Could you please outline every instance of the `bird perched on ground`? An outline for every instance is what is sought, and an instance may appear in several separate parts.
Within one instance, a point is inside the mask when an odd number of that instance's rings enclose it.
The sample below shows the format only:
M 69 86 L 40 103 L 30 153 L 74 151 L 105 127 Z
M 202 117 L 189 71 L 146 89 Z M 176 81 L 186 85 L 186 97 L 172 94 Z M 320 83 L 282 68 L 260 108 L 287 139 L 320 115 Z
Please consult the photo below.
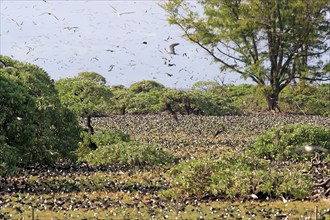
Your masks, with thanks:
M 315 152 L 322 152 L 329 153 L 329 150 L 323 147 L 312 145 L 306 145 L 295 149 L 296 152 L 310 153 Z
M 174 43 L 169 46 L 169 50 L 168 53 L 171 54 L 176 55 L 175 48 L 178 44 L 179 46 L 179 43 Z

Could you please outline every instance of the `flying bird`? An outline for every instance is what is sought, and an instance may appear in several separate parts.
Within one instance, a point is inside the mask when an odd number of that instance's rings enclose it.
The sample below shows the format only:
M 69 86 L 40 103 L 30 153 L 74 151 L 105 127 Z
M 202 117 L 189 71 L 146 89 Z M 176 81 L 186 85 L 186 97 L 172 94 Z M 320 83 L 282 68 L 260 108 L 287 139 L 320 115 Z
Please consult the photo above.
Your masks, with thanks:
M 16 20 L 12 19 L 10 19 L 14 22 L 15 22 L 18 27 L 19 27 L 23 25 L 23 21 L 20 23 L 19 24 Z
M 109 66 L 109 68 L 108 72 L 111 72 L 113 69 L 115 65 L 114 66 L 113 64 Z
M 94 60 L 98 61 L 100 60 L 96 57 L 92 57 L 90 60 L 90 61 Z
M 75 33 L 77 31 L 78 27 L 74 26 L 75 27 L 65 27 L 62 29 L 66 29 L 70 31 L 73 30 Z
M 170 54 L 176 55 L 175 48 L 178 44 L 179 46 L 179 43 L 174 43 L 172 44 L 171 44 L 169 48 L 170 50 L 167 52 Z
M 112 6 L 111 7 L 115 13 L 119 16 L 121 16 L 125 14 L 131 14 L 136 12 L 123 12 L 119 13 L 117 9 Z
M 170 77 L 172 77 L 174 75 L 170 73 L 164 73 Z
M 52 13 L 48 12 L 45 12 L 39 15 L 39 16 L 47 14 L 47 15 L 51 15 L 52 16 L 57 20 L 59 20 L 57 16 Z

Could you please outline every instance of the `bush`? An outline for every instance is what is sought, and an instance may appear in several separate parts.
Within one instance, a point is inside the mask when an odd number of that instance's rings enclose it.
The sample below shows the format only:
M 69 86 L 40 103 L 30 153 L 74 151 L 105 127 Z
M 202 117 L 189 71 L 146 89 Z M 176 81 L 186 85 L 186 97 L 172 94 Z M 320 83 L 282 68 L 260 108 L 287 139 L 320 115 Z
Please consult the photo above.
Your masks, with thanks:
M 122 142 L 128 142 L 130 141 L 130 137 L 129 135 L 119 131 L 103 130 L 105 131 L 98 132 L 91 136 L 86 132 L 82 132 L 81 135 L 81 142 L 79 143 L 79 147 L 76 152 L 76 153 L 78 157 L 78 161 L 86 161 L 86 156 L 90 153 L 94 151 L 89 147 L 91 143 L 94 143 L 99 148 L 103 146 L 106 146 L 119 143 Z
M 104 131 L 97 133 L 93 134 L 91 139 L 98 147 L 105 146 L 122 142 L 128 142 L 130 141 L 130 137 L 129 135 L 119 131 L 104 130 Z
M 135 142 L 121 142 L 106 146 L 102 146 L 87 155 L 85 159 L 89 164 L 94 165 L 109 165 L 107 164 L 120 165 L 137 166 L 154 165 L 169 164 L 175 162 L 177 159 L 169 154 L 152 146 Z
M 326 149 L 330 152 L 330 129 L 326 127 L 302 124 L 292 124 L 274 128 L 258 137 L 249 150 L 249 154 L 274 160 L 279 159 L 308 159 L 308 153 L 303 151 L 302 147 L 308 145 L 312 145 L 319 146 Z
M 0 55 L 0 59 L 6 67 L 0 66 L 0 104 L 1 108 L 0 119 L 0 140 L 4 136 L 5 145 L 4 146 L 6 153 L 15 150 L 16 158 L 11 154 L 11 163 L 16 166 L 54 165 L 59 162 L 72 162 L 76 159 L 74 153 L 78 146 L 80 127 L 76 115 L 66 108 L 61 105 L 58 94 L 50 77 L 43 69 L 35 65 L 14 60 L 9 57 Z M 0 158 L 0 163 L 7 162 Z M 0 144 L 0 153 L 2 147 Z
M 31 148 L 33 148 L 35 136 L 36 136 L 34 131 L 36 128 L 33 123 L 36 116 L 35 112 L 36 106 L 35 99 L 29 94 L 27 89 L 16 79 L 12 77 L 0 75 L 0 104 L 1 108 L 0 115 L 0 164 L 3 164 L 2 169 L 0 165 L 0 175 L 2 170 L 10 169 L 15 168 L 18 163 L 26 163 L 28 160 L 28 156 Z
M 306 165 L 304 164 L 297 164 L 289 167 L 279 167 L 273 166 L 271 162 L 246 155 L 240 155 L 233 153 L 228 153 L 215 160 L 199 160 L 183 162 L 172 168 L 171 173 L 173 180 L 171 184 L 171 188 L 160 193 L 163 198 L 172 198 L 179 194 L 180 198 L 187 199 L 200 199 L 209 197 L 213 197 L 229 199 L 245 199 L 250 197 L 252 193 L 258 195 L 259 199 L 268 197 L 273 198 L 283 196 L 291 198 L 301 199 L 305 197 L 310 193 L 312 186 L 312 177 L 302 172 Z

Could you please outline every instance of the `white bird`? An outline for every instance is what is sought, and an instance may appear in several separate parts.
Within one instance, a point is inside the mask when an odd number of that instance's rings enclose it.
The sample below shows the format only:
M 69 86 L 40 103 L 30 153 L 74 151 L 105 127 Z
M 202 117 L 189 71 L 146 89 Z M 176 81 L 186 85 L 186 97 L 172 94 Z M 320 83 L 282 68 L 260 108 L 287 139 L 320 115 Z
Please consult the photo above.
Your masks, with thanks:
M 287 203 L 289 201 L 287 199 L 282 196 L 280 196 L 282 200 L 283 203 Z
M 323 152 L 328 153 L 329 151 L 329 150 L 323 147 L 312 145 L 305 145 L 305 146 L 295 149 L 296 152 L 302 152 L 309 153 L 317 151 L 320 152 L 320 151 Z
M 169 48 L 170 50 L 167 52 L 170 54 L 176 55 L 175 48 L 178 44 L 179 46 L 179 43 L 174 43 L 170 45 Z
M 125 14 L 131 14 L 136 12 L 123 12 L 119 13 L 117 9 L 112 6 L 111 6 L 114 12 L 119 16 L 121 16 Z
M 256 200 L 257 198 L 258 200 L 258 196 L 255 194 L 251 194 L 250 196 L 251 198 Z

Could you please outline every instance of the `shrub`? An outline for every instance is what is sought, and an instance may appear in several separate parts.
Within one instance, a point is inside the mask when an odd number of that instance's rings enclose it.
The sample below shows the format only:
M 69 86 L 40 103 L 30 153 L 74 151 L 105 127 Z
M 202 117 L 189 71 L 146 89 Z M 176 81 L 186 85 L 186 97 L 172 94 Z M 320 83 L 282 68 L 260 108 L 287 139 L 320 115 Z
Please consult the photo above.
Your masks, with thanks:
M 274 128 L 258 137 L 249 150 L 249 154 L 274 160 L 277 159 L 307 159 L 308 153 L 303 151 L 302 148 L 306 145 L 312 145 L 319 146 L 330 151 L 330 129 L 326 127 L 302 124 L 292 124 Z
M 249 198 L 252 193 L 256 194 L 261 198 L 269 197 L 274 198 L 282 196 L 293 198 L 301 199 L 305 197 L 309 194 L 312 187 L 312 179 L 310 175 L 304 174 L 301 170 L 307 165 L 299 164 L 289 167 L 276 167 L 269 161 L 246 155 L 240 155 L 233 153 L 228 153 L 215 160 L 198 160 L 183 162 L 172 168 L 171 173 L 173 180 L 171 184 L 171 188 L 160 193 L 163 198 L 172 198 L 179 194 L 180 198 L 187 199 L 201 199 L 207 197 L 213 197 L 229 199 L 244 199 Z
M 130 137 L 129 135 L 119 131 L 104 130 L 104 131 L 97 133 L 93 134 L 91 140 L 98 146 L 105 146 L 122 142 L 128 142 L 130 141 Z
M 104 165 L 111 164 L 120 165 L 137 166 L 154 165 L 169 164 L 178 160 L 171 155 L 165 152 L 154 147 L 149 145 L 136 142 L 121 142 L 105 146 L 102 146 L 87 155 L 85 159 L 89 164 L 94 165 Z
M 54 165 L 59 162 L 73 162 L 76 160 L 74 153 L 78 146 L 80 127 L 76 115 L 68 109 L 61 105 L 58 94 L 50 77 L 43 69 L 33 64 L 25 63 L 14 60 L 9 57 L 0 55 L 1 63 L 10 68 L 0 66 L 0 104 L 1 108 L 0 119 L 0 139 L 5 137 L 4 151 L 7 155 L 10 151 L 15 151 L 10 156 L 10 162 L 0 156 L 0 164 L 3 162 L 10 166 L 8 162 L 15 166 Z M 2 152 L 2 146 L 0 142 L 0 152 Z
M 94 151 L 89 147 L 91 142 L 93 142 L 99 148 L 103 146 L 106 146 L 119 143 L 122 142 L 128 142 L 130 141 L 130 137 L 129 135 L 119 131 L 103 130 L 105 131 L 98 132 L 91 136 L 86 132 L 82 132 L 81 135 L 81 141 L 79 145 L 79 147 L 76 152 L 78 157 L 78 161 L 84 161 L 86 160 L 86 156 L 92 152 Z

